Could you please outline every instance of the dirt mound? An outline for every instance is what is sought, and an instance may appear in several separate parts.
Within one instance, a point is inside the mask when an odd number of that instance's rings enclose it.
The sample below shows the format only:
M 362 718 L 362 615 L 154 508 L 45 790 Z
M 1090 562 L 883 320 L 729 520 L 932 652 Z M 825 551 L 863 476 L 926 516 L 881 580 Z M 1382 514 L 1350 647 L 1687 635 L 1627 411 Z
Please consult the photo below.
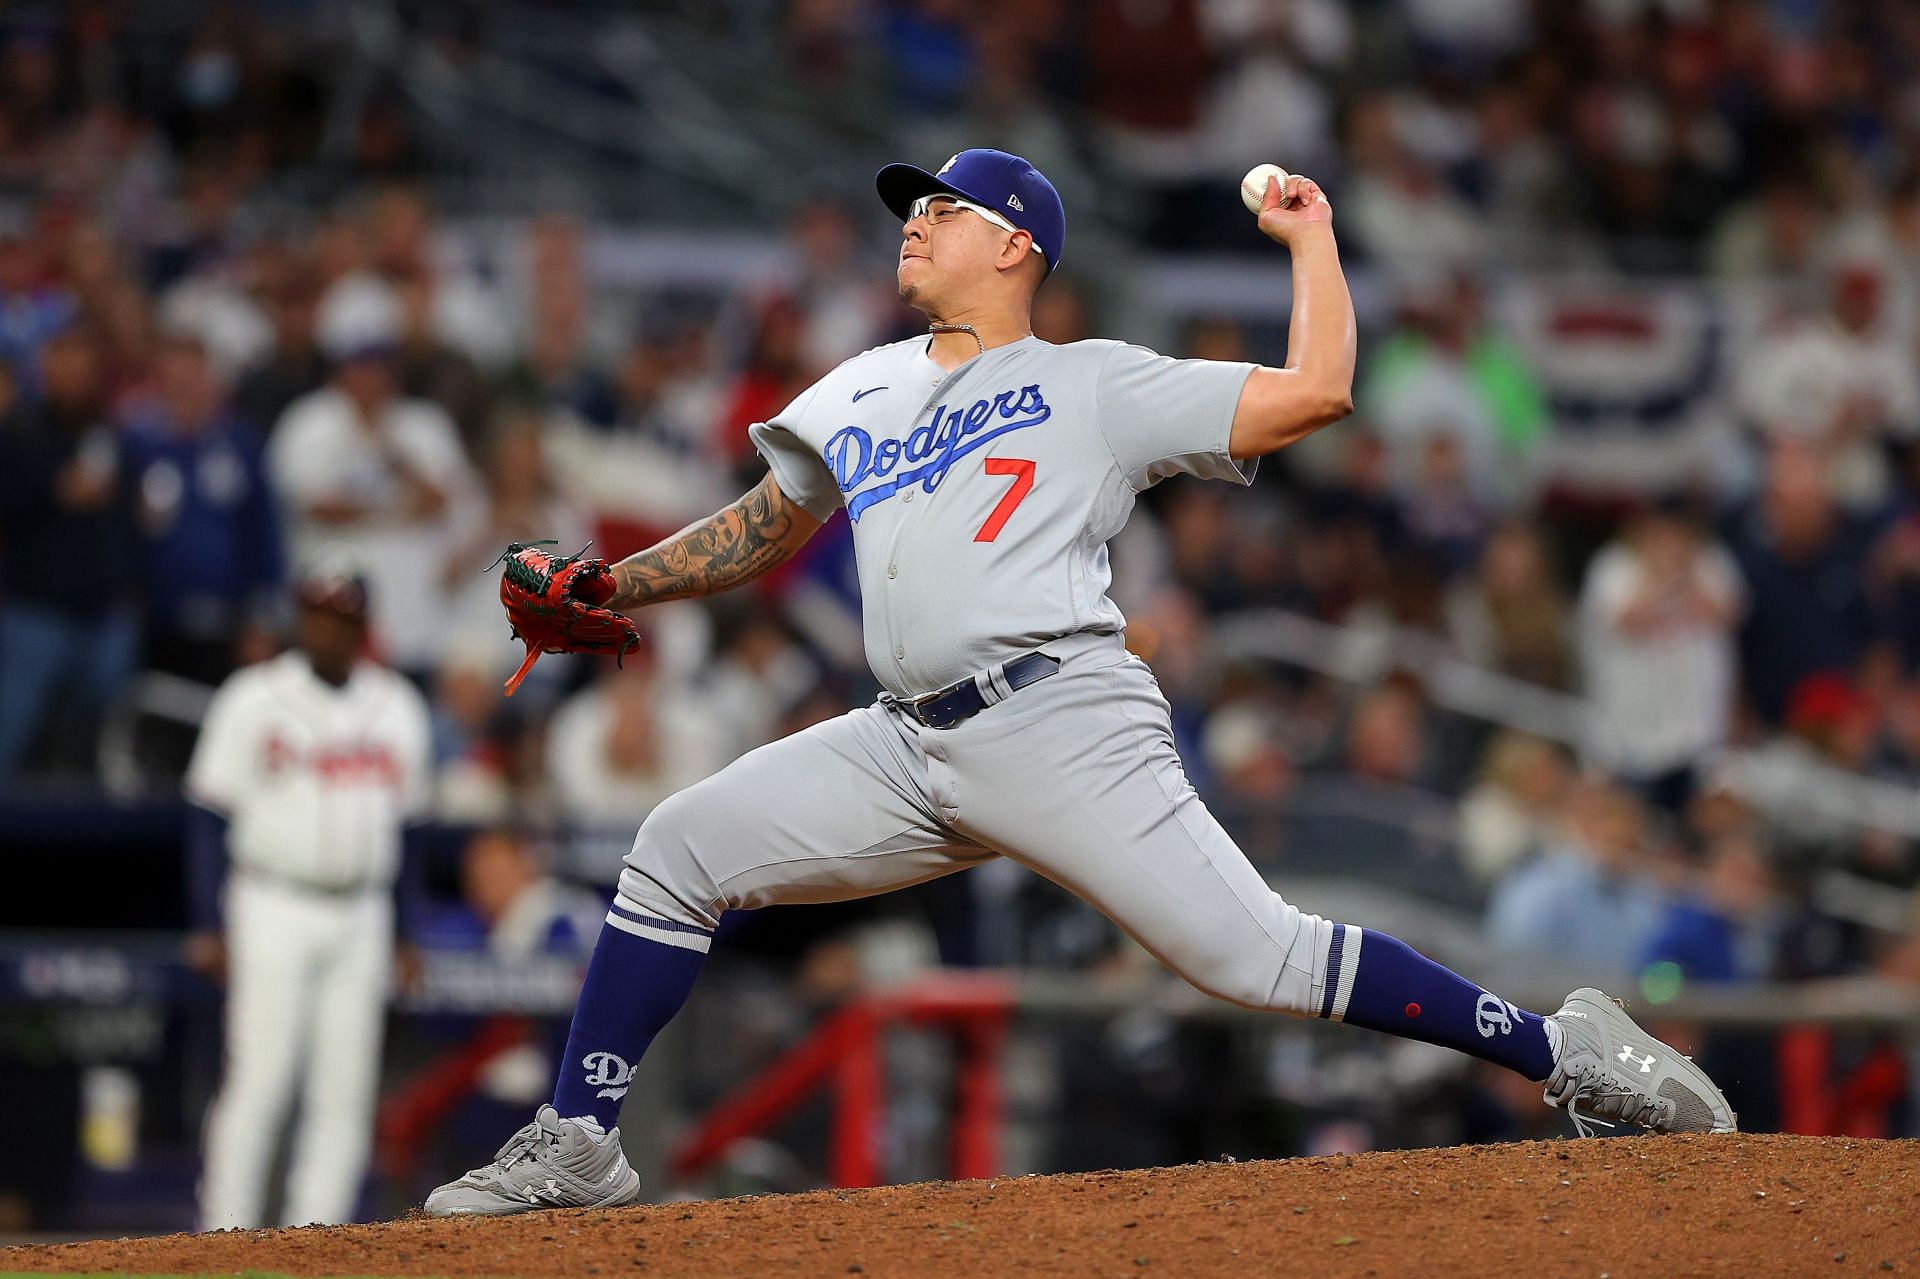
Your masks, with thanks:
M 1283 1273 L 1334 1276 L 1722 1276 L 1920 1273 L 1920 1143 L 1771 1136 L 1562 1141 L 898 1187 L 449 1222 L 417 1219 L 367 1226 L 215 1234 L 0 1250 L 0 1270 L 159 1273 L 267 1271 L 306 1275 L 969 1276 L 1245 1276 Z

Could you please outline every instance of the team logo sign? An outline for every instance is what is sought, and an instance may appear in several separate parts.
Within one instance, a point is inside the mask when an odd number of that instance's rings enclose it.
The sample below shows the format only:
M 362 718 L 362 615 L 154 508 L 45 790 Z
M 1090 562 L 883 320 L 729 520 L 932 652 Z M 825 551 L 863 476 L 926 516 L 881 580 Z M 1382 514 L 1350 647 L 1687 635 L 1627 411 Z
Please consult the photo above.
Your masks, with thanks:
M 619 1056 L 608 1052 L 597 1051 L 587 1055 L 581 1063 L 588 1072 L 585 1081 L 588 1085 L 598 1088 L 597 1097 L 619 1100 L 628 1092 L 635 1067 L 629 1065 Z

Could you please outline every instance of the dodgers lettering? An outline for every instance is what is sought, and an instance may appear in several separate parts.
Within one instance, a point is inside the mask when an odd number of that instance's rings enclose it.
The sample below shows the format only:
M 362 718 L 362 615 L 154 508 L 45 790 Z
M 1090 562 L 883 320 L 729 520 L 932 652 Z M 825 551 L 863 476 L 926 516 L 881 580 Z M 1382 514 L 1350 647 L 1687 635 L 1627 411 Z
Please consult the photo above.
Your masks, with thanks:
M 1004 434 L 1044 423 L 1052 414 L 1038 385 L 1028 385 L 1017 391 L 1008 390 L 964 408 L 935 407 L 928 422 L 910 432 L 905 439 L 886 438 L 876 444 L 868 432 L 857 426 L 845 426 L 829 439 L 822 453 L 842 492 L 851 495 L 846 504 L 850 519 L 857 521 L 865 509 L 888 498 L 917 481 L 928 494 L 936 490 L 956 461 Z M 902 461 L 924 464 L 893 474 Z M 854 490 L 873 478 L 880 481 L 854 495 Z

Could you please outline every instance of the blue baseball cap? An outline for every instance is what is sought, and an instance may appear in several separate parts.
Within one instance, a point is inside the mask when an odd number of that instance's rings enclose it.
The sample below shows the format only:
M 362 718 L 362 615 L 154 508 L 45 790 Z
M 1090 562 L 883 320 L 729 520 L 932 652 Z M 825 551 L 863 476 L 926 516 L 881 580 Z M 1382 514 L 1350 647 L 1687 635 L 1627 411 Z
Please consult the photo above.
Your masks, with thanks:
M 913 202 L 926 195 L 949 194 L 995 210 L 1019 228 L 1028 231 L 1047 262 L 1049 272 L 1058 266 L 1065 240 L 1065 213 L 1059 194 L 1049 180 L 1024 158 L 994 149 L 978 148 L 956 153 L 935 174 L 905 162 L 887 165 L 876 173 L 876 189 L 886 207 L 903 221 L 908 220 Z

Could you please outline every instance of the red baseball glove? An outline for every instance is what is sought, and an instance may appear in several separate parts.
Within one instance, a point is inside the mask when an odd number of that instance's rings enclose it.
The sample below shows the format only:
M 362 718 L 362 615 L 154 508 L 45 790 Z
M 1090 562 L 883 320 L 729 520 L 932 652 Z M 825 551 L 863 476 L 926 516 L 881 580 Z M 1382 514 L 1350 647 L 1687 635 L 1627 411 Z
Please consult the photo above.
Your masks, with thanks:
M 505 683 L 506 695 L 511 696 L 542 653 L 576 652 L 615 656 L 618 662 L 641 642 L 640 633 L 631 618 L 603 606 L 617 587 L 605 560 L 584 558 L 585 550 L 571 557 L 558 558 L 540 548 L 554 543 L 512 543 L 496 563 L 504 563 L 500 595 L 515 637 L 527 646 L 525 661 Z

